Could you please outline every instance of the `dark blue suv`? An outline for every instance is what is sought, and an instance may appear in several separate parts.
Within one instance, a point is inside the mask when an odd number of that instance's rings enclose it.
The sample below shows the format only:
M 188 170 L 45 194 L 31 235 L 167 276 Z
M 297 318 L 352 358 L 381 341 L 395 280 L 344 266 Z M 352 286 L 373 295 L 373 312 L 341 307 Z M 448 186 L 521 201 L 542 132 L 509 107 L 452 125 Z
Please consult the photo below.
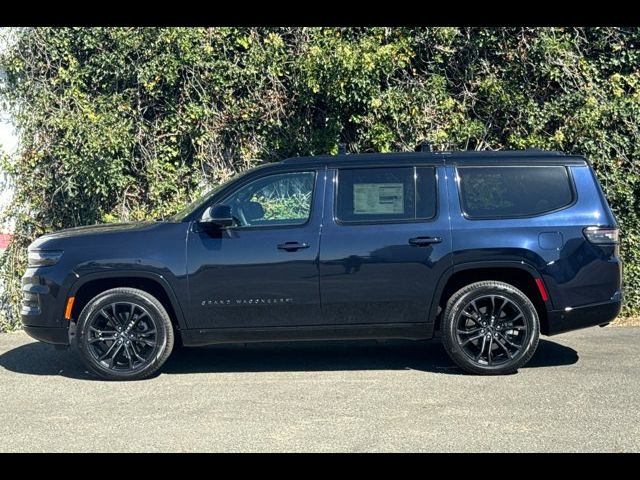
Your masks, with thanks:
M 502 152 L 429 152 L 324 156 L 292 159 L 255 168 L 219 187 L 167 221 L 99 225 L 69 229 L 41 237 L 29 247 L 29 267 L 24 276 L 22 318 L 25 329 L 33 338 L 63 346 L 71 345 L 91 371 L 106 379 L 140 379 L 160 369 L 176 344 L 192 346 L 229 342 L 336 339 L 429 339 L 438 331 L 452 360 L 469 373 L 496 374 L 516 371 L 534 355 L 540 334 L 551 335 L 584 327 L 608 324 L 621 308 L 621 266 L 616 222 L 590 165 L 583 157 L 543 151 L 506 151 Z

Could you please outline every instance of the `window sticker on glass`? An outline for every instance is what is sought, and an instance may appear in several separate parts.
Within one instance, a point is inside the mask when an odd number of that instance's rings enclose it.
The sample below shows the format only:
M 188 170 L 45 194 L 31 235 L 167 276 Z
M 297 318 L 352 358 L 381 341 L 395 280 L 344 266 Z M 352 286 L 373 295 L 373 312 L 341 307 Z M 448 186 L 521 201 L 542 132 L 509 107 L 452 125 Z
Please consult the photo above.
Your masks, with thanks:
M 354 214 L 385 214 L 404 213 L 404 187 L 403 183 L 368 183 L 364 184 L 354 184 Z

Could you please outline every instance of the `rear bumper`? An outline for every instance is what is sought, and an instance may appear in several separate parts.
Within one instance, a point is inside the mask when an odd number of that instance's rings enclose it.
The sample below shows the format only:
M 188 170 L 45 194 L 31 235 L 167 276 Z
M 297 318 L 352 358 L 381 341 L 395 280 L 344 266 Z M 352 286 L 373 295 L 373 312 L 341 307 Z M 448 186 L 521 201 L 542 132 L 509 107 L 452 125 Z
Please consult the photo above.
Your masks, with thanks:
M 621 300 L 618 295 L 615 300 L 573 308 L 569 310 L 555 311 L 548 312 L 547 335 L 554 335 L 565 332 L 599 325 L 606 325 L 616 318 L 620 312 L 622 304 Z
M 47 343 L 59 345 L 69 345 L 68 329 L 59 327 L 34 327 L 25 325 L 24 330 L 28 335 L 37 340 Z

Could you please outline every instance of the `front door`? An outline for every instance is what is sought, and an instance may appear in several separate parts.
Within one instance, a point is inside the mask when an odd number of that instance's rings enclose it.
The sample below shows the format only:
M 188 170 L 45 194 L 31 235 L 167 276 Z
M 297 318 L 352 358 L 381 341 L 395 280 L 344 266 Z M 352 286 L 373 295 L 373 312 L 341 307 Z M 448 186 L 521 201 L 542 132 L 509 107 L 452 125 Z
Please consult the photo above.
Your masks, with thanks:
M 439 175 L 436 165 L 410 166 L 342 168 L 329 171 L 326 200 L 320 259 L 320 277 L 321 297 L 325 324 L 382 324 L 427 322 L 428 312 L 438 279 L 451 264 L 451 242 L 444 174 Z
M 219 202 L 230 206 L 236 225 L 227 228 L 203 229 L 196 221 L 188 236 L 187 254 L 190 301 L 189 328 L 227 328 L 289 326 L 320 323 L 320 301 L 317 257 L 319 252 L 320 228 L 325 179 L 324 172 L 310 171 L 268 174 L 242 186 Z

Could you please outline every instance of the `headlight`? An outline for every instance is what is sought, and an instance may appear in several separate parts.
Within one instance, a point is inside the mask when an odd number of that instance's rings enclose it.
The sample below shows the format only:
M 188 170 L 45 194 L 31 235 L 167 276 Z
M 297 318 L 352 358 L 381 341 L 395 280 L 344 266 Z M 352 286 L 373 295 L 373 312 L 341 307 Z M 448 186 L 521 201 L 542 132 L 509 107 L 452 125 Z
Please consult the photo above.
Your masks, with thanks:
M 28 250 L 28 266 L 33 267 L 48 266 L 56 264 L 60 259 L 63 253 L 62 251 L 58 250 Z

